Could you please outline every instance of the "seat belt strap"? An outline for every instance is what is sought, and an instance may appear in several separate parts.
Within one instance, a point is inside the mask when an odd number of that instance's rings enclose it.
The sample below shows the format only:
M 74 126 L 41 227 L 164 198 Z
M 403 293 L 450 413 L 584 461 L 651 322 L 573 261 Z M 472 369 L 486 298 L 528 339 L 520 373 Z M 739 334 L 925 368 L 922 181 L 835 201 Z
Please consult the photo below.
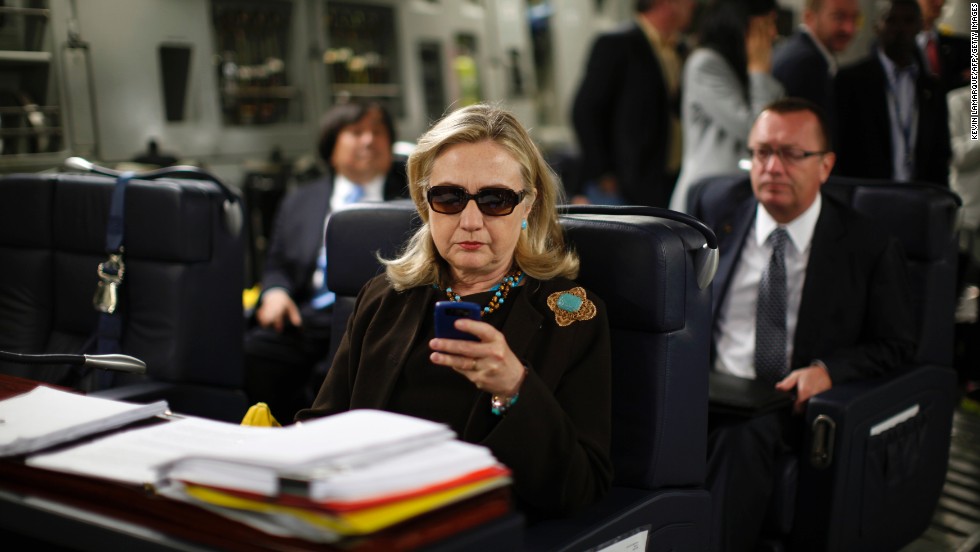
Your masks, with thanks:
M 121 352 L 120 343 L 123 325 L 123 314 L 118 310 L 119 298 L 118 288 L 122 285 L 125 272 L 124 259 L 125 193 L 128 183 L 136 174 L 132 172 L 125 172 L 118 176 L 112 196 L 106 234 L 106 252 L 109 258 L 104 262 L 99 264 L 98 269 L 99 282 L 93 301 L 94 307 L 101 313 L 96 332 L 96 354 L 115 354 Z M 113 373 L 106 371 L 100 373 L 98 379 L 98 388 L 111 387 Z

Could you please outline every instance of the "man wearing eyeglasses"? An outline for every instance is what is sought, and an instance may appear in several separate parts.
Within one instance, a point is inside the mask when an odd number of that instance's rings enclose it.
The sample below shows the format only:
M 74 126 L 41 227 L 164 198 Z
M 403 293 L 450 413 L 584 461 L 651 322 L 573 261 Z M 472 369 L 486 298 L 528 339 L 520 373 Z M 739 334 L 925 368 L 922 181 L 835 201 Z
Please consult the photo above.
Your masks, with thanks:
M 718 236 L 721 256 L 713 291 L 714 328 L 712 354 L 713 371 L 758 381 L 794 395 L 794 407 L 748 418 L 712 413 L 709 418 L 708 484 L 713 500 L 713 549 L 730 551 L 755 550 L 773 489 L 775 458 L 796 446 L 802 424 L 794 415 L 801 412 L 809 399 L 839 383 L 877 376 L 909 359 L 914 349 L 914 334 L 904 256 L 897 242 L 842 204 L 821 194 L 821 188 L 836 162 L 819 108 L 805 100 L 789 98 L 770 104 L 757 118 L 748 138 L 752 162 L 750 182 L 740 186 L 701 186 L 692 196 L 692 213 L 713 228 Z

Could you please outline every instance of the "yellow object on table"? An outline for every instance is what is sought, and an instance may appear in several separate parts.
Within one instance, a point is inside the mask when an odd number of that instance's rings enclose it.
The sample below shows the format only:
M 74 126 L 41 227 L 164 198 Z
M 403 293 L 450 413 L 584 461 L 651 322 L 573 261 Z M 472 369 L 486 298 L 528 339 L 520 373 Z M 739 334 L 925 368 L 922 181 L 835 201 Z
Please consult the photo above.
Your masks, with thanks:
M 267 404 L 262 401 L 251 406 L 242 420 L 240 425 L 247 426 L 272 427 L 281 427 L 281 425 L 273 416 Z

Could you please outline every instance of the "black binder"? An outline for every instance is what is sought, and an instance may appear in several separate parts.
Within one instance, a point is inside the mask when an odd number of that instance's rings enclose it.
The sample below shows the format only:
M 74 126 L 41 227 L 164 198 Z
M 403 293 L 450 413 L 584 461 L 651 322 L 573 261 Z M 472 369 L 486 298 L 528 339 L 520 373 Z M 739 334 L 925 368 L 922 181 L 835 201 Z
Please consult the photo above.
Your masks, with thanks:
M 711 371 L 709 375 L 709 400 L 710 412 L 715 413 L 751 417 L 768 413 L 780 409 L 790 407 L 794 401 L 793 395 L 787 392 L 779 391 L 769 384 L 732 375 Z

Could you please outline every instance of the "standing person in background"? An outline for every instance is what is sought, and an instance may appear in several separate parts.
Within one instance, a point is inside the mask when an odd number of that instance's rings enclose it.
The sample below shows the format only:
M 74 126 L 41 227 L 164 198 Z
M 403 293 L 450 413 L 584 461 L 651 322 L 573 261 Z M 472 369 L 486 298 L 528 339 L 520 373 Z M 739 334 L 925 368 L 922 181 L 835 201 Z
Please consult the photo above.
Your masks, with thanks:
M 681 173 L 670 202 L 670 209 L 685 212 L 689 188 L 702 177 L 739 171 L 739 161 L 747 156 L 746 139 L 754 117 L 767 104 L 783 95 L 783 87 L 771 74 L 772 45 L 776 34 L 774 0 L 716 0 L 706 8 L 699 36 L 699 46 L 691 55 L 684 68 L 682 112 L 684 151 Z
M 680 34 L 689 25 L 695 0 L 636 0 L 636 20 L 616 31 L 599 36 L 593 45 L 584 76 L 574 102 L 572 117 L 582 156 L 581 180 L 587 189 L 572 193 L 587 192 L 592 202 L 666 206 L 680 167 L 681 145 L 678 101 L 682 58 L 678 42 Z M 586 196 L 578 195 L 573 200 L 583 202 Z
M 803 12 L 803 22 L 795 33 L 775 49 L 773 55 L 773 74 L 783 85 L 788 96 L 804 98 L 819 106 L 829 119 L 831 136 L 836 136 L 836 117 L 834 112 L 833 81 L 838 69 L 836 56 L 845 50 L 851 42 L 857 29 L 860 12 L 858 0 L 807 0 Z
M 256 327 L 247 333 L 245 343 L 245 389 L 250 401 L 267 403 L 275 417 L 284 423 L 292 419 L 296 411 L 306 405 L 318 382 L 310 390 L 310 379 L 317 364 L 326 362 L 330 343 L 333 293 L 328 290 L 326 279 L 325 225 L 329 214 L 357 202 L 394 199 L 407 193 L 404 165 L 393 165 L 392 145 L 395 136 L 392 118 L 379 103 L 343 103 L 333 107 L 325 115 L 319 142 L 319 154 L 329 167 L 328 173 L 321 179 L 298 189 L 285 198 L 277 214 L 262 278 L 263 289 L 255 314 Z
M 950 145 L 946 97 L 938 80 L 922 68 L 915 38 L 923 24 L 917 0 L 892 0 L 880 8 L 877 26 L 878 41 L 868 58 L 839 72 L 835 85 L 839 131 L 838 161 L 835 171 L 844 176 L 928 182 L 948 187 Z
M 922 16 L 923 26 L 916 39 L 926 69 L 940 80 L 944 92 L 969 85 L 970 57 L 970 45 L 968 37 L 954 34 L 938 27 L 937 22 L 941 15 L 945 0 L 918 0 Z

